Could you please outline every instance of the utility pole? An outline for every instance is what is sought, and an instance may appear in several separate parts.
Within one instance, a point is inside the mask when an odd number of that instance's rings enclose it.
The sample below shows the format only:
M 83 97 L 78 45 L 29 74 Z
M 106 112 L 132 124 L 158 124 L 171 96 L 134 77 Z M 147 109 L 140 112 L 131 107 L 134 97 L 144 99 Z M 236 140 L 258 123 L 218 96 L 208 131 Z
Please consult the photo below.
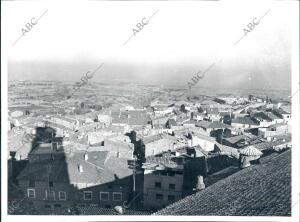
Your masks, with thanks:
M 133 161 L 133 196 L 135 196 L 136 190 L 136 177 L 135 179 L 136 175 L 136 156 L 134 156 L 133 159 L 134 163 Z
M 136 195 L 136 162 L 137 158 L 136 155 L 134 155 L 133 160 L 133 196 L 132 200 L 134 200 Z
M 133 163 L 129 165 L 131 169 L 132 166 L 133 172 L 133 195 L 132 199 L 129 203 L 126 201 L 123 202 L 123 206 L 117 206 L 114 208 L 119 214 L 123 214 L 125 209 L 127 209 L 131 207 L 131 206 L 139 196 L 142 193 L 138 193 L 136 196 L 136 177 L 135 179 L 136 173 L 136 162 L 137 158 L 134 154 L 133 159 Z
M 221 138 L 221 145 L 224 145 L 222 144 L 223 140 L 223 135 L 224 129 L 222 129 Z

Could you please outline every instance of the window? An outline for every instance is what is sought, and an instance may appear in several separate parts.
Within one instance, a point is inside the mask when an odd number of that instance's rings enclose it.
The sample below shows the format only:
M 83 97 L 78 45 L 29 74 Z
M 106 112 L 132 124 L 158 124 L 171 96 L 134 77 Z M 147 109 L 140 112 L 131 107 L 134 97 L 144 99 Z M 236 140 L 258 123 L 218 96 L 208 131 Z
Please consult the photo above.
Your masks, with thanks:
M 168 195 L 168 201 L 175 201 L 175 196 L 173 195 Z
M 122 201 L 122 193 L 120 192 L 113 192 L 113 201 Z
M 109 199 L 109 192 L 100 192 L 100 200 L 104 201 L 108 201 Z
M 167 176 L 167 172 L 163 171 L 161 173 L 162 176 Z
M 171 176 L 175 176 L 175 172 L 172 171 L 167 173 L 169 174 L 167 175 Z
M 176 174 L 179 175 L 183 175 L 183 172 L 181 171 L 177 171 Z
M 92 200 L 92 191 L 84 191 L 84 197 L 83 195 L 84 199 L 85 200 Z
M 160 175 L 160 172 L 158 171 L 154 171 L 153 174 L 156 175 Z
M 61 204 L 54 204 L 55 209 L 56 208 L 60 208 L 61 206 Z
M 155 188 L 161 188 L 161 183 L 159 182 L 155 182 Z
M 156 194 L 156 200 L 163 200 L 163 194 Z
M 29 180 L 29 187 L 35 187 L 35 181 L 31 180 Z
M 105 205 L 105 208 L 111 208 L 111 205 Z
M 175 184 L 169 184 L 169 189 L 171 190 L 175 190 Z
M 35 189 L 27 189 L 27 194 L 28 198 L 35 198 Z
M 53 142 L 52 145 L 52 151 L 57 151 L 58 149 L 58 143 L 57 142 Z
M 112 189 L 112 185 L 108 185 L 108 188 L 111 189 Z
M 59 191 L 59 200 L 66 200 L 66 192 L 62 191 Z
M 44 206 L 46 209 L 50 209 L 52 207 L 50 205 L 46 205 Z
M 55 191 L 51 191 L 45 190 L 45 195 L 46 199 L 53 200 L 55 200 Z
M 53 187 L 53 182 L 51 181 L 49 181 L 49 187 Z

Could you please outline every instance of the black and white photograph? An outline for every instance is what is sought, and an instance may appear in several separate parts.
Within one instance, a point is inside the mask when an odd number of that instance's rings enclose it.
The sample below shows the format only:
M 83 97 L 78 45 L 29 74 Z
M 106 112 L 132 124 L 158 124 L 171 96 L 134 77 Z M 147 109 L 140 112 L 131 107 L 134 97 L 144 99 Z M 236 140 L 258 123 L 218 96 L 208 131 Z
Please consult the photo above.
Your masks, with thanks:
M 230 0 L 210 1 L 100 1 L 96 0 L 70 1 L 8 1 L 1 1 L 1 216 L 3 221 L 234 221 L 300 221 L 299 164 L 299 1 L 234 1 Z

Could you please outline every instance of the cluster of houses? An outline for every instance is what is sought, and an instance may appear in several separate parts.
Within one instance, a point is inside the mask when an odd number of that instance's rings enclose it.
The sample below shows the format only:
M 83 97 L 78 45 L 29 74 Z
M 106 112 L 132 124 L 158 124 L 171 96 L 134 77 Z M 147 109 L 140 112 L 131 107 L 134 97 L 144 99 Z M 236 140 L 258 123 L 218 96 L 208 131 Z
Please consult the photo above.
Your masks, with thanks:
M 108 109 L 79 115 L 55 115 L 40 117 L 20 117 L 20 112 L 10 116 L 9 122 L 19 122 L 9 129 L 9 137 L 18 135 L 14 141 L 21 140 L 24 134 L 30 134 L 32 139 L 21 143 L 17 146 L 9 147 L 9 182 L 22 191 L 27 201 L 31 202 L 35 208 L 52 211 L 59 208 L 84 207 L 113 209 L 130 208 L 145 211 L 154 211 L 165 207 L 183 198 L 207 187 L 206 183 L 208 176 L 233 165 L 240 169 L 246 168 L 253 164 L 258 164 L 261 156 L 291 148 L 291 114 L 287 108 L 290 104 L 271 103 L 270 99 L 266 100 L 250 96 L 246 98 L 236 97 L 228 97 L 205 100 L 198 103 L 183 101 L 154 101 L 147 107 L 136 109 L 129 105 L 116 111 Z

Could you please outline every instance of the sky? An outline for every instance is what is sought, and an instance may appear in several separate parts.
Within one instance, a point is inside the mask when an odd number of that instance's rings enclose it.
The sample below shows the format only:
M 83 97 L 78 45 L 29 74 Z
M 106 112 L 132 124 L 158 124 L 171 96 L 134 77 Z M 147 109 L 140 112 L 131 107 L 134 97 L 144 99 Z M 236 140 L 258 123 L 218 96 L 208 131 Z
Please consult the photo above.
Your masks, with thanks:
M 96 73 L 90 81 L 111 83 L 121 81 L 150 84 L 169 85 L 185 85 L 199 71 L 203 71 L 213 63 L 214 67 L 206 73 L 204 78 L 198 82 L 197 86 L 229 88 L 264 88 L 269 89 L 290 88 L 291 82 L 291 40 L 293 25 L 297 10 L 293 2 L 253 1 L 249 2 L 233 3 L 225 0 L 220 2 L 216 1 L 202 2 L 137 2 L 133 1 L 119 2 L 79 1 L 75 3 L 21 2 L 5 2 L 6 11 L 3 15 L 5 21 L 5 39 L 7 39 L 8 65 L 8 80 L 34 80 L 79 81 L 87 71 L 93 71 L 103 62 L 103 67 Z M 33 21 L 46 12 L 32 29 L 25 33 L 16 43 L 12 45 L 22 34 L 22 28 L 34 17 Z M 250 23 L 267 13 L 251 31 L 246 26 Z M 149 22 L 138 32 L 137 24 L 150 18 Z M 245 36 L 244 28 L 249 30 Z M 233 44 L 243 37 L 238 43 Z

